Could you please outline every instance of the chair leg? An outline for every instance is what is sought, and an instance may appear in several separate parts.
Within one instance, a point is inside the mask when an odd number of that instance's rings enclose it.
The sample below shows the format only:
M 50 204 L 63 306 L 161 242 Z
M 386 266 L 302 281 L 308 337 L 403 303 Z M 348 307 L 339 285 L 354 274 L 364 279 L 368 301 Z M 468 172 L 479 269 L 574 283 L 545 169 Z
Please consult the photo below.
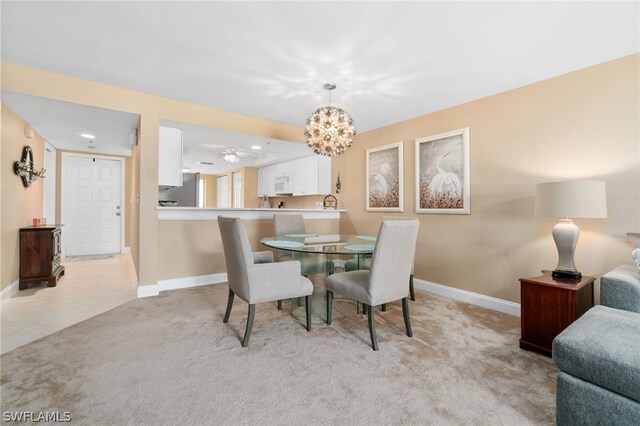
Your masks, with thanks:
M 278 310 L 282 310 L 282 300 L 277 300 L 277 308 Z
M 234 299 L 234 292 L 230 289 L 229 288 L 228 301 L 228 302 L 224 318 L 223 319 L 223 323 L 227 323 L 228 322 L 233 303 Z
M 242 343 L 242 347 L 247 347 L 253 324 L 255 313 L 255 304 L 249 304 L 248 313 L 247 323 L 244 337 Z
M 387 305 L 386 304 L 382 304 L 381 306 L 381 310 L 384 312 L 386 312 L 387 308 Z
M 307 332 L 311 331 L 311 323 L 312 303 L 312 295 L 309 295 L 305 297 L 306 320 L 307 326 Z
M 378 351 L 377 336 L 376 337 L 375 322 L 375 310 L 371 307 L 367 305 L 363 305 L 367 307 L 368 318 L 368 322 L 371 340 L 372 347 L 374 351 Z
M 333 292 L 331 291 L 327 291 L 326 297 L 327 304 L 326 302 L 327 308 L 326 314 L 327 320 L 327 324 L 330 325 L 332 321 L 332 312 Z
M 412 333 L 409 314 L 409 310 L 408 297 L 407 299 L 406 297 L 402 299 L 402 303 L 403 313 L 406 331 L 408 337 L 413 337 Z
M 412 301 L 415 301 L 414 282 L 414 275 L 412 274 L 411 273 L 409 283 L 410 293 L 410 297 Z

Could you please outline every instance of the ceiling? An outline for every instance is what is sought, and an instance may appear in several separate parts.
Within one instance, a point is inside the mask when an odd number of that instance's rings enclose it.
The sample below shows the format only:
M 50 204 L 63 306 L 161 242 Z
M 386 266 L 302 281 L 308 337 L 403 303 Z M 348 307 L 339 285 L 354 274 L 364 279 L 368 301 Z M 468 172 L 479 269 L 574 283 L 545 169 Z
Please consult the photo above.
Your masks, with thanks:
M 121 155 L 127 156 L 131 155 L 131 145 L 135 142 L 136 130 L 139 126 L 140 115 L 81 105 L 10 92 L 1 91 L 2 102 L 9 106 L 17 115 L 21 117 L 37 132 L 58 149 L 76 150 L 94 152 L 102 154 Z M 82 133 L 86 136 L 96 136 L 91 138 L 81 137 Z
M 332 96 L 332 105 L 342 107 L 352 115 L 358 132 L 363 132 L 634 53 L 640 50 L 639 2 L 188 2 L 2 2 L 1 54 L 4 61 L 302 127 L 310 112 L 329 101 L 323 83 L 332 82 L 338 85 Z
M 160 125 L 179 128 L 183 131 L 183 167 L 189 168 L 189 172 L 198 172 L 206 174 L 217 174 L 243 166 L 258 167 L 285 160 L 297 158 L 313 154 L 306 144 L 295 143 L 269 138 L 212 128 L 165 120 L 161 120 Z M 223 160 L 224 151 L 228 149 L 237 152 L 240 158 L 238 163 L 230 164 Z M 262 149 L 256 150 L 251 147 L 259 147 Z M 214 163 L 212 164 L 201 164 L 201 162 Z

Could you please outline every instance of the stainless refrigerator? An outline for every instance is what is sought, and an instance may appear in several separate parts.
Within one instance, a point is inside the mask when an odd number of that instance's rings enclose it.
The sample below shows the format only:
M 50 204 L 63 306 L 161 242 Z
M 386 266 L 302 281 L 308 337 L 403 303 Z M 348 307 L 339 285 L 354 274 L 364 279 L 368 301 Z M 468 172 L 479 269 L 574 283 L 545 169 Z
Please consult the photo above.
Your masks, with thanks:
M 182 186 L 176 187 L 162 187 L 159 191 L 159 201 L 177 201 L 177 206 L 182 207 L 199 207 L 199 189 L 200 173 L 183 173 L 183 182 Z

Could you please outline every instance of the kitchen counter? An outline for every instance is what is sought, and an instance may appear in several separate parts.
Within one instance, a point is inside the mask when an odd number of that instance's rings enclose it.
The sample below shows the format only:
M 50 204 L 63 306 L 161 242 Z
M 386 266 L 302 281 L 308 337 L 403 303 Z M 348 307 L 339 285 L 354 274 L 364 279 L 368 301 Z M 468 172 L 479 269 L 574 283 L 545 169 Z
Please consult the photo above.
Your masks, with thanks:
M 321 209 L 297 209 L 259 208 L 211 208 L 177 207 L 157 207 L 158 215 L 158 220 L 216 220 L 218 216 L 225 216 L 238 217 L 242 219 L 272 219 L 274 213 L 302 213 L 305 219 L 339 219 L 341 213 L 345 213 L 347 210 Z

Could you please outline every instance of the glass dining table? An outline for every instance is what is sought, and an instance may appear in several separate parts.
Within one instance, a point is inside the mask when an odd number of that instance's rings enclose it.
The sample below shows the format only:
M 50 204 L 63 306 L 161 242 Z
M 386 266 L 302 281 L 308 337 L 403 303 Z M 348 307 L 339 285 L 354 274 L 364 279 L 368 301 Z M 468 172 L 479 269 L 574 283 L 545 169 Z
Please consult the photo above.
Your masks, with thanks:
M 261 244 L 269 248 L 276 249 L 276 260 L 298 260 L 301 264 L 301 274 L 312 277 L 314 288 L 312 307 L 312 323 L 326 322 L 326 288 L 324 284 L 326 277 L 334 272 L 364 269 L 368 258 L 372 255 L 376 240 L 375 236 L 344 234 L 323 234 L 305 233 L 266 237 L 260 240 Z M 291 306 L 292 315 L 303 322 L 305 318 L 305 311 L 301 301 L 293 300 Z

